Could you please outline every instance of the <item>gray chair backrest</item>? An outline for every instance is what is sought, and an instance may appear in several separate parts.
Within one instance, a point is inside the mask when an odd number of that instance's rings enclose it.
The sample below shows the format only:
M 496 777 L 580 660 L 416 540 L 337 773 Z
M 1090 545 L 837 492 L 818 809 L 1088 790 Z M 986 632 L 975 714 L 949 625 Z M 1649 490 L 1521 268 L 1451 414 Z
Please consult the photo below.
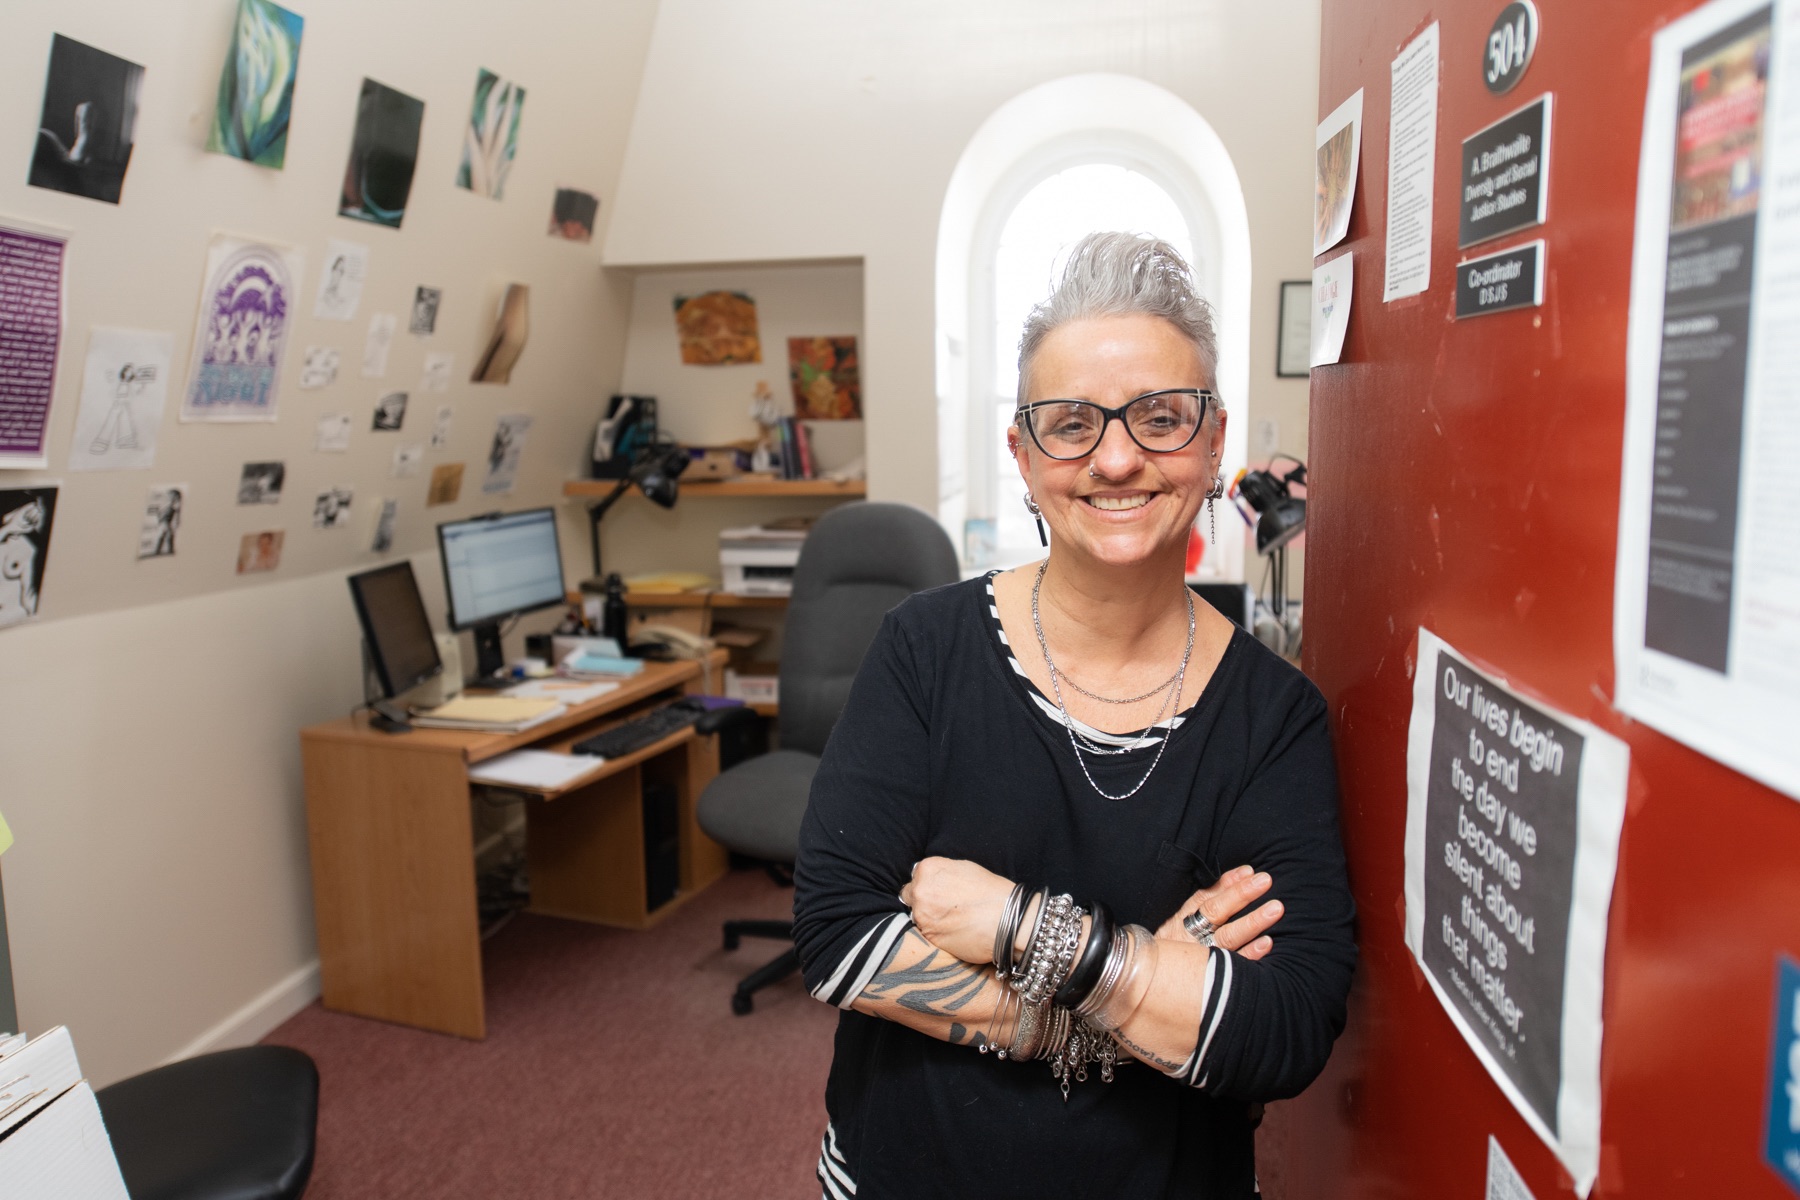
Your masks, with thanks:
M 848 696 L 854 676 L 886 613 L 912 593 L 958 580 L 958 562 L 949 538 L 937 522 L 916 508 L 897 503 L 855 502 L 831 510 L 818 521 L 803 544 L 785 623 L 780 672 L 780 740 L 782 747 L 820 754 Z

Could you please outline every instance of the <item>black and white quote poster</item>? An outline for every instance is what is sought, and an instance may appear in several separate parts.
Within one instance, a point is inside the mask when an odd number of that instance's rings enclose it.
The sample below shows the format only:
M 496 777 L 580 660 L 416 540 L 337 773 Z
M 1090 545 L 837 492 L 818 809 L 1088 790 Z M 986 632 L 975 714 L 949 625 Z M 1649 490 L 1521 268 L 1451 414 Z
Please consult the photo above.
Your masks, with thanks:
M 1478 669 L 1429 631 L 1421 628 L 1408 747 L 1405 896 L 1407 942 L 1451 1019 L 1498 1085 L 1569 1170 L 1582 1196 L 1591 1188 L 1598 1167 L 1601 995 L 1607 923 L 1624 808 L 1629 753 L 1624 743 L 1584 722 L 1528 700 L 1494 676 Z

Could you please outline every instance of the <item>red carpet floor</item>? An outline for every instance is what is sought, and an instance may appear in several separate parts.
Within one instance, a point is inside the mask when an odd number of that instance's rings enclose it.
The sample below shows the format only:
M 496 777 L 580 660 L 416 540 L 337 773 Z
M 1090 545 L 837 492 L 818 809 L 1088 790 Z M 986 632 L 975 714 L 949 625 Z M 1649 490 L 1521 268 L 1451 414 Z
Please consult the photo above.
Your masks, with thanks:
M 786 917 L 793 895 L 757 872 L 737 872 L 725 878 L 654 930 L 642 934 L 522 914 L 484 944 L 489 1037 L 479 1043 L 325 1011 L 316 1002 L 265 1039 L 305 1050 L 318 1062 L 322 1083 L 317 1159 L 308 1200 L 510 1198 L 630 1197 L 634 1200 L 817 1197 L 813 1170 L 825 1121 L 823 1095 L 836 1012 L 806 995 L 797 977 L 759 993 L 754 1014 L 735 1018 L 727 1001 L 736 980 L 779 952 L 782 944 L 748 938 L 733 954 L 721 951 L 720 922 L 727 917 Z

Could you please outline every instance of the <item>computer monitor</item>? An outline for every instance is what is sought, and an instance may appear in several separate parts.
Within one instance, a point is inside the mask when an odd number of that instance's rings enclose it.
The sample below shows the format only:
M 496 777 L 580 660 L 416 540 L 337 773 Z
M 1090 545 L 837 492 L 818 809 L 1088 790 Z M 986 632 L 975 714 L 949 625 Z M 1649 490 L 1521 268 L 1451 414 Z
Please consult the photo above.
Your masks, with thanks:
M 441 673 L 443 667 L 411 563 L 404 561 L 351 576 L 348 581 L 369 655 L 386 697 L 392 699 Z
M 497 513 L 438 525 L 438 536 L 450 607 L 449 620 L 453 629 L 474 631 L 478 679 L 493 679 L 504 670 L 499 623 L 517 615 L 563 603 L 566 595 L 553 509 L 547 507 L 510 514 Z

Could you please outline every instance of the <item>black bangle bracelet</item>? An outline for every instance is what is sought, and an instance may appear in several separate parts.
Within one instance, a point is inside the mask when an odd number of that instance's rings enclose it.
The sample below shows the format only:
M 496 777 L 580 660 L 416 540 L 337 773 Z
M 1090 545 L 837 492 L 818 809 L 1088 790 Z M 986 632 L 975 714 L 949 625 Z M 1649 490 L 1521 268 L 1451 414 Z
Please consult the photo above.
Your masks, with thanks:
M 1020 979 L 1024 977 L 1032 956 L 1032 952 L 1043 925 L 1050 895 L 1050 890 L 1047 886 L 1036 890 L 1026 901 L 1021 911 L 1021 917 L 1029 909 L 1033 898 L 1037 901 L 1037 909 L 1025 949 L 1017 954 L 1013 967 L 1009 974 L 1012 979 Z
M 1010 973 L 1014 956 L 1014 945 L 1025 908 L 1025 899 L 1030 893 L 1029 885 L 1019 882 L 1014 886 L 1004 907 L 996 935 L 994 962 L 997 973 L 1003 977 Z
M 1054 995 L 1053 1004 L 1073 1010 L 1084 1001 L 1097 983 L 1107 957 L 1111 950 L 1115 927 L 1110 911 L 1103 903 L 1095 902 L 1092 907 L 1090 931 L 1083 953 L 1063 985 Z

